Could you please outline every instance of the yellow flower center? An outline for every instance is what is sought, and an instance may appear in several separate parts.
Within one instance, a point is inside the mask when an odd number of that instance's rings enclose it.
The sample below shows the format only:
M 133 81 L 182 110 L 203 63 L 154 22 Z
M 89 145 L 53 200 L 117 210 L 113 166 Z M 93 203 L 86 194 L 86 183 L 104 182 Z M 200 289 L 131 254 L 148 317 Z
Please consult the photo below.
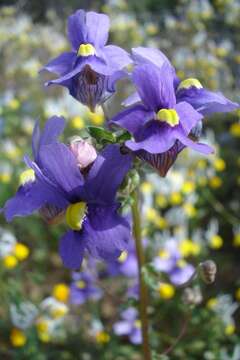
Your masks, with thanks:
M 89 44 L 81 44 L 78 51 L 78 56 L 83 56 L 85 57 L 90 56 L 95 54 L 95 50 L 94 46 L 88 43 Z
M 76 282 L 76 286 L 80 289 L 84 289 L 86 286 L 86 285 L 85 281 L 81 280 L 80 280 Z
M 203 87 L 199 81 L 198 79 L 193 78 L 189 78 L 184 80 L 183 80 L 179 85 L 177 90 L 184 89 L 189 89 L 190 87 L 194 87 L 198 89 L 204 88 Z
M 19 181 L 20 185 L 22 185 L 22 186 L 26 184 L 27 183 L 36 181 L 35 180 L 35 174 L 33 169 L 29 169 L 24 171 L 20 174 Z
M 136 328 L 141 328 L 141 321 L 139 320 L 135 320 L 134 324 Z
M 79 202 L 68 206 L 66 213 L 66 221 L 69 227 L 74 230 L 79 230 L 81 229 L 84 217 L 85 217 L 86 211 L 87 206 L 85 202 Z
M 126 251 L 122 251 L 121 255 L 118 257 L 118 261 L 121 263 L 125 262 L 128 256 L 128 252 Z
M 173 127 L 179 124 L 179 117 L 176 111 L 177 110 L 171 109 L 162 109 L 158 111 L 157 115 L 157 119 L 160 121 L 166 122 L 166 123 L 172 127 Z

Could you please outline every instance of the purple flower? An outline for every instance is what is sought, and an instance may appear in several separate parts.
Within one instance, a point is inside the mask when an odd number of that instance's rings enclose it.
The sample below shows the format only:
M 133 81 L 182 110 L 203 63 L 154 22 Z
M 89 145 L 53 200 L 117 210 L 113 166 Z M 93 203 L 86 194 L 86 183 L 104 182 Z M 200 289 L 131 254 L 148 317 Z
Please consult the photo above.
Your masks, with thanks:
M 120 257 L 117 260 L 109 262 L 107 270 L 110 275 L 113 276 L 123 275 L 127 277 L 133 277 L 133 278 L 138 276 L 138 266 L 136 254 L 135 246 L 134 242 L 131 242 L 128 248 L 128 249 L 121 253 Z
M 174 78 L 174 85 L 177 103 L 180 102 L 186 102 L 192 105 L 192 107 L 203 115 L 209 115 L 216 112 L 230 112 L 240 107 L 239 104 L 233 102 L 228 99 L 220 92 L 213 92 L 204 88 L 198 80 L 194 78 L 189 78 L 182 81 L 177 77 L 175 70 L 166 56 L 158 49 L 139 47 L 132 49 L 132 56 L 135 64 L 153 64 L 160 69 L 164 63 L 167 63 L 171 68 Z M 137 92 L 133 94 L 122 103 L 126 106 L 131 105 L 142 100 Z
M 154 258 L 153 265 L 156 270 L 160 272 L 166 273 L 169 277 L 170 281 L 175 285 L 181 285 L 187 282 L 191 277 L 194 273 L 195 269 L 192 265 L 185 262 L 182 258 L 177 246 L 177 242 L 173 239 L 167 241 L 165 247 L 159 252 L 159 256 Z
M 80 273 L 76 272 L 73 273 L 72 276 L 73 281 L 70 286 L 70 301 L 71 303 L 76 305 L 80 305 L 84 303 L 88 300 L 99 300 L 102 296 L 102 290 L 96 286 L 95 282 L 96 280 L 93 275 L 89 272 L 84 271 Z
M 174 73 L 169 63 L 165 61 L 160 68 L 150 62 L 142 65 L 137 65 L 132 74 L 132 80 L 137 89 L 139 95 L 141 99 L 141 103 L 134 105 L 118 114 L 111 120 L 111 124 L 115 124 L 129 131 L 133 136 L 135 141 L 131 140 L 126 141 L 125 145 L 138 156 L 152 165 L 158 171 L 161 176 L 165 176 L 168 170 L 175 160 L 179 152 L 186 146 L 205 154 L 209 154 L 214 150 L 205 144 L 194 142 L 190 137 L 191 131 L 198 125 L 203 116 L 199 113 L 188 103 L 184 101 L 177 103 L 174 85 Z
M 114 45 L 106 45 L 108 39 L 109 25 L 109 19 L 107 15 L 93 12 L 86 12 L 83 10 L 78 10 L 68 18 L 68 37 L 72 47 L 72 51 L 64 53 L 52 60 L 42 68 L 57 74 L 60 78 L 48 82 L 47 85 L 55 84 L 67 87 L 71 95 L 85 105 L 87 105 L 93 112 L 96 105 L 105 101 L 111 94 L 115 92 L 115 84 L 117 80 L 125 75 L 121 69 L 130 63 L 131 59 L 127 53 L 122 49 Z
M 76 158 L 69 148 L 65 145 L 55 141 L 62 125 L 62 119 L 55 118 L 56 127 L 49 126 L 53 123 L 48 121 L 42 135 L 39 135 L 38 127 L 34 129 L 33 144 L 34 161 L 25 155 L 25 161 L 32 176 L 25 176 L 15 196 L 6 202 L 3 210 L 6 218 L 9 222 L 15 216 L 25 216 L 44 207 L 54 208 L 66 217 L 66 222 L 70 229 L 62 238 L 60 242 L 60 254 L 65 266 L 76 270 L 81 264 L 86 249 L 93 257 L 109 260 L 117 258 L 126 247 L 128 242 L 131 237 L 129 224 L 124 217 L 118 214 L 120 204 L 116 202 L 115 198 L 117 190 L 127 172 L 131 166 L 131 156 L 122 154 L 118 145 L 109 145 L 100 153 L 85 177 L 80 172 Z
M 132 344 L 141 344 L 142 340 L 141 329 L 141 323 L 139 319 L 138 318 L 138 313 L 136 309 L 134 308 L 129 308 L 125 310 L 124 310 L 121 315 L 122 320 L 115 323 L 113 327 L 113 330 L 116 335 L 121 336 L 128 336 Z

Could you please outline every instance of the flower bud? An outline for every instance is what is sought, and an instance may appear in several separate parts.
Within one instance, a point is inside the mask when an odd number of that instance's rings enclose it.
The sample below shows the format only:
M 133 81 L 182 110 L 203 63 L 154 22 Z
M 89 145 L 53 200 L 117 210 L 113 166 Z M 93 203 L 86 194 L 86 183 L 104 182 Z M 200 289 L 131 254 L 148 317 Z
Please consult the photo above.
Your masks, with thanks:
M 71 139 L 70 144 L 70 149 L 75 156 L 77 160 L 77 163 L 81 170 L 87 167 L 96 159 L 97 155 L 97 153 L 95 149 L 88 141 L 84 140 L 80 137 L 76 136 Z
M 217 271 L 217 267 L 214 261 L 210 260 L 207 260 L 202 263 L 199 264 L 200 275 L 203 281 L 207 284 L 212 284 L 215 280 Z

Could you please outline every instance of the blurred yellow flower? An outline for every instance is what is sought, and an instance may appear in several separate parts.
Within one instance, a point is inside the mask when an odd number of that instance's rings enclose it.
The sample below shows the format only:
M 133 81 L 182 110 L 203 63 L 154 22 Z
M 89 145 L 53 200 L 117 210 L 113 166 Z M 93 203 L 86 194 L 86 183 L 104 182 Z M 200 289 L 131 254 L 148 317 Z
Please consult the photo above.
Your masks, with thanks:
M 153 208 L 148 208 L 146 211 L 146 217 L 148 221 L 150 221 L 154 222 L 158 216 L 158 212 Z
M 89 111 L 88 114 L 88 118 L 89 116 L 90 122 L 94 125 L 99 126 L 103 124 L 105 119 L 104 120 L 104 115 L 102 111 L 96 112 L 94 113 Z
M 232 324 L 228 324 L 225 328 L 225 333 L 228 337 L 229 336 L 233 335 L 236 329 L 235 325 L 231 323 Z
M 37 322 L 36 325 L 38 336 L 41 341 L 46 343 L 50 341 L 49 326 L 48 321 L 40 318 Z
M 195 190 L 195 186 L 194 182 L 190 181 L 187 181 L 183 183 L 182 187 L 182 191 L 184 194 L 188 194 L 194 191 Z
M 18 261 L 16 257 L 12 255 L 8 255 L 3 258 L 3 263 L 4 267 L 8 269 L 12 269 L 16 267 L 18 263 Z
M 199 159 L 201 160 L 198 160 L 197 165 L 198 168 L 202 170 L 206 168 L 207 164 L 206 160 L 202 159 Z
M 19 109 L 20 105 L 20 103 L 18 99 L 13 98 L 13 99 L 10 100 L 8 104 L 9 108 L 13 110 L 15 110 Z
M 98 331 L 95 336 L 96 336 L 96 339 L 97 343 L 101 344 L 105 344 L 109 342 L 110 341 L 110 337 L 108 333 L 104 331 Z
M 236 137 L 240 137 L 240 123 L 233 123 L 230 127 L 230 132 L 232 136 Z
M 211 298 L 207 301 L 206 306 L 208 309 L 214 309 L 216 306 L 218 302 L 217 298 Z
M 238 288 L 235 293 L 236 300 L 240 302 L 240 288 Z
M 213 165 L 216 170 L 220 172 L 225 170 L 226 166 L 226 164 L 224 160 L 220 158 L 218 158 L 214 160 Z
M 177 192 L 172 192 L 170 195 L 170 202 L 173 206 L 180 205 L 182 201 L 182 197 L 181 193 Z
M 4 173 L 0 174 L 0 181 L 4 183 L 9 183 L 11 179 L 11 175 L 8 173 Z
M 70 291 L 69 288 L 66 284 L 60 283 L 54 286 L 52 293 L 54 297 L 58 300 L 63 302 L 67 302 L 68 300 Z
M 197 179 L 198 185 L 202 187 L 206 186 L 207 184 L 207 178 L 204 176 L 199 176 Z
M 160 194 L 156 196 L 156 203 L 160 208 L 164 208 L 166 207 L 168 202 L 167 203 L 167 199 L 166 196 L 165 196 L 161 194 Z
M 15 347 L 21 347 L 25 345 L 27 340 L 27 339 L 24 333 L 20 330 L 16 328 L 11 329 L 10 338 L 11 344 Z
M 142 183 L 141 186 L 141 191 L 144 193 L 151 193 L 152 189 L 153 191 L 153 186 L 150 182 L 146 181 Z
M 174 286 L 168 283 L 163 283 L 159 284 L 158 290 L 160 297 L 167 300 L 173 298 L 175 294 L 175 290 Z
M 20 243 L 16 243 L 14 250 L 14 254 L 19 261 L 25 260 L 29 255 L 29 248 L 24 244 Z
M 223 240 L 221 236 L 217 234 L 213 235 L 210 239 L 210 247 L 213 249 L 220 249 L 223 245 Z
M 84 128 L 85 127 L 85 123 L 83 118 L 79 116 L 76 116 L 72 118 L 70 122 L 70 125 L 75 129 L 79 129 L 79 130 Z
M 52 309 L 50 313 L 51 313 L 51 316 L 55 319 L 61 318 L 61 317 L 65 316 L 68 312 L 68 311 L 67 307 L 57 307 L 59 308 Z
M 197 212 L 196 208 L 190 203 L 185 203 L 183 206 L 183 208 L 187 216 L 191 218 L 196 216 Z
M 210 187 L 214 188 L 214 189 L 218 188 L 222 186 L 222 182 L 221 178 L 218 177 L 218 176 L 214 176 L 209 179 L 209 183 Z
M 240 247 L 240 232 L 238 233 L 237 233 L 234 235 L 233 244 L 235 247 Z
M 181 242 L 179 245 L 179 250 L 181 254 L 183 257 L 196 256 L 200 254 L 201 248 L 199 244 L 194 242 L 193 241 L 189 239 L 186 239 L 182 241 Z

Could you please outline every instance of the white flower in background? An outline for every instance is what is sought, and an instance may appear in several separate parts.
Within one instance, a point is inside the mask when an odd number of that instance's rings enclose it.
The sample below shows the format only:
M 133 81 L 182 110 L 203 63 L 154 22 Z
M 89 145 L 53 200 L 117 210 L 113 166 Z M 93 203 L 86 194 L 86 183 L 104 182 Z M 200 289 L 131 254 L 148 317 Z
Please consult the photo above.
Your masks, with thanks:
M 18 305 L 14 304 L 10 304 L 10 314 L 11 320 L 14 326 L 20 329 L 24 330 L 32 326 L 38 314 L 38 310 L 36 306 L 33 303 L 29 302 L 23 302 Z
M 0 228 L 0 258 L 3 258 L 14 252 L 14 251 L 17 241 L 16 237 L 9 231 Z
M 40 309 L 43 313 L 45 315 L 51 318 L 55 319 L 59 319 L 63 317 L 67 314 L 69 310 L 68 306 L 64 303 L 57 300 L 53 297 L 48 297 L 42 301 L 40 305 Z

